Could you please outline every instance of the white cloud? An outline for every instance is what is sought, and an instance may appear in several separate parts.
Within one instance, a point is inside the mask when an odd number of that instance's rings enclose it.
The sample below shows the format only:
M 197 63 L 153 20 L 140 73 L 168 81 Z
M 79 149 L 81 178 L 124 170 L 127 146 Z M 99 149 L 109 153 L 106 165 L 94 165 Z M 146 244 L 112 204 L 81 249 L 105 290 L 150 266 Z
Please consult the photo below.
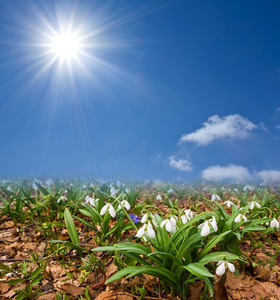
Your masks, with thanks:
M 279 106 L 276 110 L 276 111 L 280 111 L 280 107 Z
M 257 175 L 260 178 L 266 183 L 271 183 L 280 182 L 280 171 L 274 170 L 266 170 L 264 171 L 258 172 Z
M 276 128 L 279 129 L 280 129 L 280 125 L 277 125 Z
M 169 163 L 170 167 L 178 169 L 182 171 L 192 171 L 193 169 L 189 160 L 182 160 L 184 159 L 175 160 L 174 156 L 170 156 L 169 159 Z
M 260 122 L 259 124 L 259 128 L 263 130 L 265 133 L 269 133 L 269 131 L 267 127 L 266 127 L 264 122 Z
M 204 180 L 211 181 L 220 181 L 224 180 L 237 181 L 244 181 L 250 179 L 251 177 L 249 172 L 248 169 L 242 166 L 233 165 L 229 165 L 224 167 L 220 166 L 213 166 L 209 167 L 203 171 L 202 172 L 202 177 Z
M 194 132 L 188 134 L 184 134 L 181 138 L 179 143 L 188 142 L 192 142 L 196 143 L 200 146 L 204 146 L 210 143 L 216 139 L 229 138 L 244 138 L 248 136 L 249 132 L 258 127 L 257 126 L 242 116 L 238 114 L 230 115 L 221 118 L 217 115 L 211 116 L 207 122 L 203 123 L 203 127 L 199 129 Z

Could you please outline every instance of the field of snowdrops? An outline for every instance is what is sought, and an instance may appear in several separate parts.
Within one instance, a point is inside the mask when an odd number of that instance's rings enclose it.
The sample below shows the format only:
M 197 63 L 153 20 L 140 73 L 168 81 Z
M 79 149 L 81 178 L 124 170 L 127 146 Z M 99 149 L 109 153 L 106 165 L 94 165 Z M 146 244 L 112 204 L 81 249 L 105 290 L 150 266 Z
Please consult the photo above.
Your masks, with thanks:
M 279 212 L 279 186 L 229 184 L 225 185 L 164 183 L 159 181 L 131 182 L 91 180 L 14 180 L 0 180 L 0 299 L 109 299 L 250 299 L 280 299 Z

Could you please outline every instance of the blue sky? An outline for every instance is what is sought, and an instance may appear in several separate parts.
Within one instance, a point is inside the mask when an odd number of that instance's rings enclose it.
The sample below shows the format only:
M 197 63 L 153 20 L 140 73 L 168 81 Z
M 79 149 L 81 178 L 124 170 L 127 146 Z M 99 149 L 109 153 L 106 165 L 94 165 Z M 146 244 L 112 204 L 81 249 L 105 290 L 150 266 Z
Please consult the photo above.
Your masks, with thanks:
M 212 179 L 280 181 L 280 162 L 279 158 L 280 134 L 280 21 L 279 17 L 280 3 L 276 1 L 141 1 L 58 1 L 0 0 L 0 127 L 0 176 L 83 176 L 133 178 L 184 179 Z M 70 39 L 76 39 L 64 48 L 65 32 Z

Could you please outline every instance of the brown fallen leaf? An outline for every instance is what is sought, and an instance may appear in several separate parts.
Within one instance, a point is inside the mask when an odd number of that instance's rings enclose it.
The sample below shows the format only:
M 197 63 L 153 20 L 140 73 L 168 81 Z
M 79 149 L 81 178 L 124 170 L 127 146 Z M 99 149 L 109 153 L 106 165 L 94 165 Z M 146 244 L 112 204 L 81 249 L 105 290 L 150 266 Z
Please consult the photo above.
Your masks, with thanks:
M 75 285 L 69 284 L 65 284 L 60 287 L 60 288 L 66 292 L 72 295 L 72 296 L 76 296 L 83 295 L 84 293 L 84 289 L 81 287 L 76 287 Z

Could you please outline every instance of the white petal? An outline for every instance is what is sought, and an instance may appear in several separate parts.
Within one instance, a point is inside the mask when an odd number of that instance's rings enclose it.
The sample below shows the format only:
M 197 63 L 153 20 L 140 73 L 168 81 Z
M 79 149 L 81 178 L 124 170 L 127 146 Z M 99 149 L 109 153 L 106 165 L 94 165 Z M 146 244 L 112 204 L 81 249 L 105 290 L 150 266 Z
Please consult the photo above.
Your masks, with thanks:
M 226 268 L 225 267 L 224 261 L 221 265 L 220 263 L 220 267 L 219 265 L 216 270 L 216 274 L 219 276 L 222 276 L 225 272 Z
M 235 272 L 235 266 L 231 263 L 227 262 L 227 265 L 229 269 L 232 273 Z
M 144 224 L 138 231 L 136 235 L 136 237 L 137 237 L 141 238 L 144 234 L 145 228 L 146 228 L 146 224 Z
M 261 208 L 261 205 L 259 203 L 255 202 L 255 205 L 258 207 L 256 208 Z
M 113 206 L 110 204 L 109 208 L 109 212 L 113 219 L 116 215 L 116 212 Z
M 215 232 L 217 232 L 218 229 L 217 224 L 215 217 L 213 217 L 210 221 L 210 223 L 212 226 Z
M 250 206 L 250 210 L 252 210 L 254 207 L 255 206 L 254 201 L 253 201 Z
M 173 216 L 172 218 L 171 216 L 170 221 L 172 224 L 172 226 L 176 226 L 176 222 L 177 222 L 175 218 Z
M 184 215 L 182 216 L 181 217 L 182 223 L 185 224 L 189 221 L 188 220 L 186 216 Z
M 166 224 L 168 220 L 165 220 L 161 222 L 160 227 L 163 228 L 165 224 Z
M 101 216 L 105 215 L 106 212 L 108 207 L 108 204 L 107 204 L 103 206 L 100 212 L 100 214 Z
M 173 225 L 172 222 L 171 223 L 169 219 L 166 224 L 166 230 L 169 232 L 173 231 L 172 230 Z
M 146 214 L 144 214 L 141 220 L 141 223 L 145 223 L 147 221 L 148 215 Z
M 207 236 L 210 232 L 210 228 L 208 224 L 208 222 L 205 222 L 204 226 L 202 228 L 201 232 L 201 236 Z
M 236 223 L 241 221 L 241 214 L 240 214 L 235 218 L 234 222 L 236 222 Z
M 247 220 L 246 216 L 242 215 L 243 220 L 247 222 Z

